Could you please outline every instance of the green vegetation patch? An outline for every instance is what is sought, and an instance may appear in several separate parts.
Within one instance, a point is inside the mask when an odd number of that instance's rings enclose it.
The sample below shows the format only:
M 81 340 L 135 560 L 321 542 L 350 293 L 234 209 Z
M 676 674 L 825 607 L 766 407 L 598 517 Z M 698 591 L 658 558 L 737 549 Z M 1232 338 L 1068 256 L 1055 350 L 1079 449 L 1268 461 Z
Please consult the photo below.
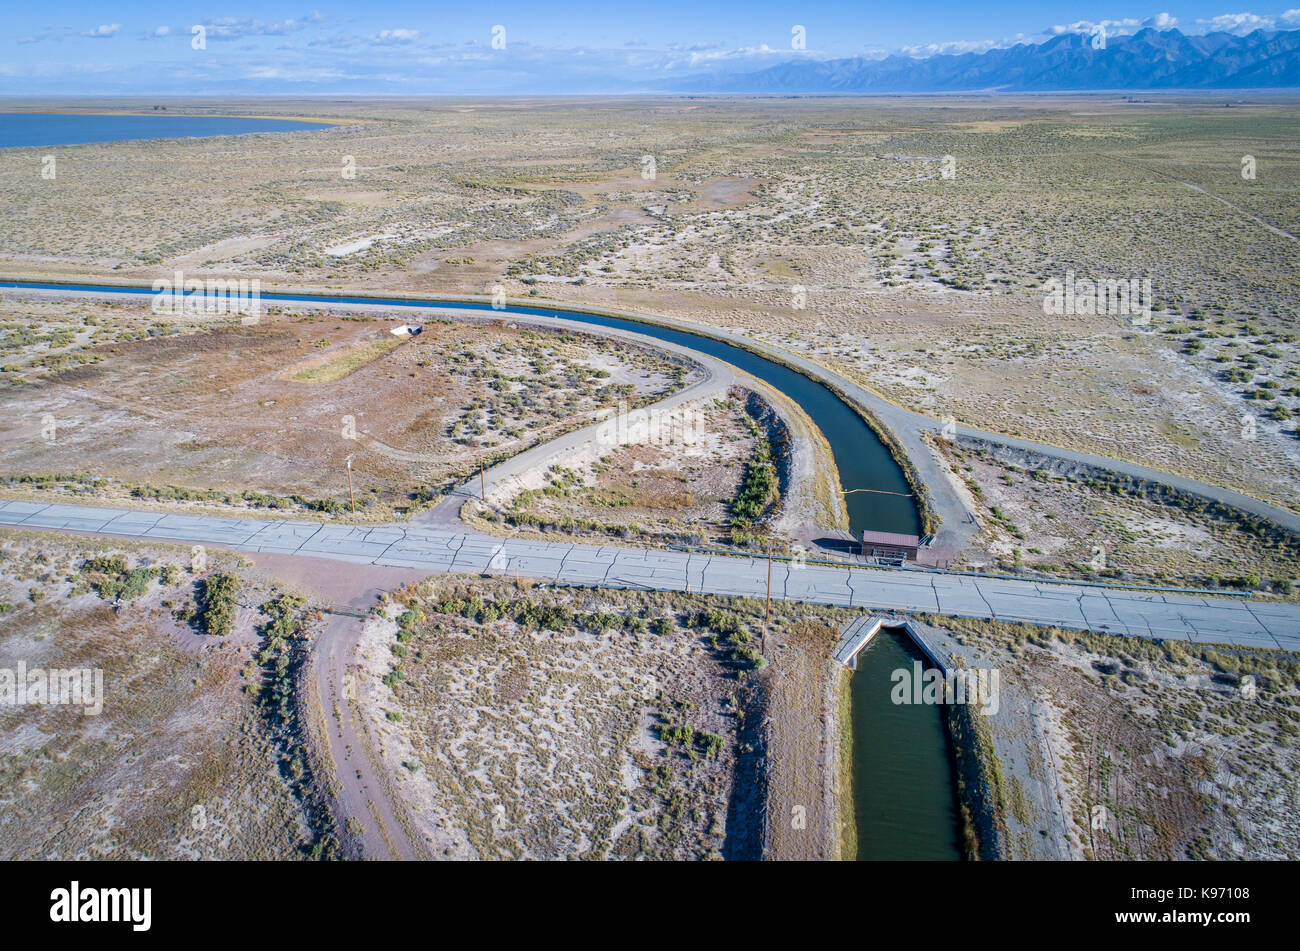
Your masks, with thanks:
M 230 573 L 220 572 L 212 575 L 202 581 L 200 585 L 198 612 L 198 622 L 201 629 L 209 635 L 226 636 L 231 633 L 240 585 L 238 577 Z
M 88 582 L 100 597 L 110 601 L 134 599 L 144 594 L 150 581 L 160 576 L 160 569 L 156 567 L 144 567 L 129 568 L 124 555 L 106 555 L 86 559 L 81 568 L 82 573 L 88 576 Z
M 391 337 L 376 341 L 364 347 L 333 359 L 320 366 L 299 371 L 291 379 L 296 382 L 311 383 L 329 383 L 337 381 L 393 350 L 404 342 L 401 338 Z
M 731 537 L 734 544 L 741 545 L 759 541 L 764 537 L 757 523 L 780 502 L 778 471 L 773 458 L 770 440 L 765 438 L 758 443 L 751 459 L 747 465 L 744 477 L 731 506 Z

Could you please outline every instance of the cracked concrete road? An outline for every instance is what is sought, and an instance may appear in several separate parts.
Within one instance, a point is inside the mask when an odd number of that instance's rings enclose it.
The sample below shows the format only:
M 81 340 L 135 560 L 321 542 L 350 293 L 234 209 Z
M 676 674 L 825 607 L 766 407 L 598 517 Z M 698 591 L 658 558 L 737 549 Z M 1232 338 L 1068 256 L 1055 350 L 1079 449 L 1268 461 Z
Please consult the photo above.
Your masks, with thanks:
M 764 558 L 501 538 L 459 528 L 394 524 L 370 527 L 326 524 L 320 522 L 184 515 L 93 506 L 0 501 L 0 525 L 212 546 L 244 551 L 310 556 L 367 565 L 414 569 L 429 573 L 479 573 L 588 586 L 702 592 L 726 596 L 764 597 L 768 567 Z M 1300 605 L 1155 591 L 942 573 L 912 568 L 895 569 L 813 563 L 801 568 L 782 560 L 772 565 L 772 597 L 811 603 L 1022 622 L 1125 635 L 1300 651 Z

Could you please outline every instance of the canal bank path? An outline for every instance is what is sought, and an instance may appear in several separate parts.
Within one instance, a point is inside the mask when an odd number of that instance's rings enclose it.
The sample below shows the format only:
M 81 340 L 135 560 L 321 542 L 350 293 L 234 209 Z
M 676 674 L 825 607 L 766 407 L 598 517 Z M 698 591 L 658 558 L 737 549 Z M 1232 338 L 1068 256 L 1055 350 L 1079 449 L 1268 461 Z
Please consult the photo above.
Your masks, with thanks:
M 425 571 L 430 574 L 471 573 L 589 587 L 680 591 L 727 596 L 765 597 L 768 560 L 695 551 L 644 549 L 496 537 L 470 530 L 406 524 L 351 526 L 304 520 L 281 520 L 173 514 L 158 511 L 23 501 L 0 501 L 0 524 L 29 530 L 71 532 L 167 543 L 180 543 Z M 1114 634 L 1300 651 L 1300 605 L 1203 595 L 933 572 L 912 568 L 896 569 L 776 560 L 771 564 L 772 598 L 845 607 L 1013 621 Z

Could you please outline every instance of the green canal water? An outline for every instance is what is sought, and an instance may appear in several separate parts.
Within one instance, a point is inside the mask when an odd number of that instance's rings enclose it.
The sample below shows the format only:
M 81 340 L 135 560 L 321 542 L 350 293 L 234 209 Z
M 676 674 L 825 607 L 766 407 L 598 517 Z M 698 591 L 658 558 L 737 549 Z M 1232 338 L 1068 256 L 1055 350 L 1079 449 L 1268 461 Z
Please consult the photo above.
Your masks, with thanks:
M 913 662 L 926 660 L 904 632 L 882 629 L 857 656 L 857 669 L 850 676 L 852 739 L 852 771 L 858 860 L 915 860 L 954 861 L 962 858 L 960 813 L 956 799 L 956 778 L 943 705 L 893 704 L 891 674 L 898 669 L 912 670 Z

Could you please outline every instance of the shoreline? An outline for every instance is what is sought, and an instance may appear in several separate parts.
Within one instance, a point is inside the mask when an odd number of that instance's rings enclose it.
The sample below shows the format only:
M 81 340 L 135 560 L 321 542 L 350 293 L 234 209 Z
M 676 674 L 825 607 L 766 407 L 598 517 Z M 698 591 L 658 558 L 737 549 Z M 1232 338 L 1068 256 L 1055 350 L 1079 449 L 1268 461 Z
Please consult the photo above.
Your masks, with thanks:
M 330 120 L 300 116 L 232 114 L 226 113 L 205 113 L 199 114 L 165 111 L 120 111 L 90 111 L 71 108 L 9 111 L 3 108 L 4 103 L 0 101 L 0 116 L 9 115 L 64 115 L 126 117 L 209 118 L 243 119 L 296 122 L 308 125 L 321 125 L 327 127 L 338 125 L 352 125 L 359 124 L 365 120 L 353 119 Z M 80 144 L 105 144 L 103 143 L 76 143 Z M 133 141 L 131 140 L 109 140 L 113 141 Z

